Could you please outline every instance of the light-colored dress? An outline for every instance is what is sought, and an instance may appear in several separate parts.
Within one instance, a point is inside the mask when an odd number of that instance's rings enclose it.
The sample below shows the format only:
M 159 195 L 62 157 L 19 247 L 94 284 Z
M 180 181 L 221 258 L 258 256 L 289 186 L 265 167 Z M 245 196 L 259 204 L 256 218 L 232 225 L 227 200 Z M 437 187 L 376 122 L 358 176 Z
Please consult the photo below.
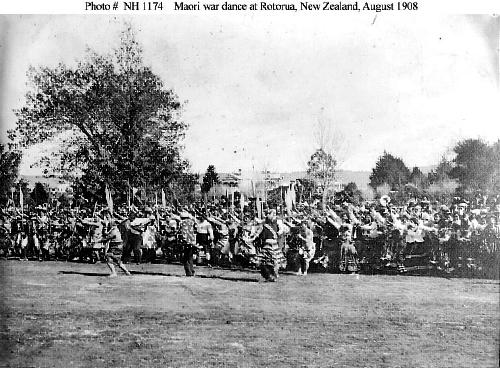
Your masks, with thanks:
M 314 241 L 313 240 L 313 231 L 308 228 L 304 231 L 303 235 L 302 244 L 300 250 L 299 248 L 299 252 L 305 261 L 310 261 L 314 258 L 315 254 L 315 250 L 316 250 Z

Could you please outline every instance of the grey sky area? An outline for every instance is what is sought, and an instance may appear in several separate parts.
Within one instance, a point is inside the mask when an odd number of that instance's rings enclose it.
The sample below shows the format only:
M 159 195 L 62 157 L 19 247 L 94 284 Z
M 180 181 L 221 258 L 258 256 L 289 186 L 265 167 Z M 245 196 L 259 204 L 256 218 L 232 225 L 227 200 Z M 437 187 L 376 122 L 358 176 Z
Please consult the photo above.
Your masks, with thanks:
M 186 102 L 183 117 L 191 125 L 185 143 L 185 155 L 190 159 L 194 171 L 204 171 L 209 164 L 214 164 L 218 171 L 228 171 L 266 168 L 278 171 L 304 170 L 307 160 L 316 147 L 314 128 L 318 120 L 331 124 L 333 130 L 342 141 L 343 151 L 342 169 L 370 170 L 384 150 L 402 157 L 408 166 L 425 166 L 435 164 L 459 139 L 480 137 L 490 142 L 500 138 L 499 105 L 499 18 L 491 16 L 440 16 L 346 15 L 338 16 L 286 16 L 239 17 L 194 15 L 154 17 L 64 16 L 0 16 L 0 107 L 1 137 L 5 141 L 5 130 L 15 126 L 14 109 L 22 106 L 26 87 L 26 71 L 30 65 L 55 65 L 60 62 L 73 64 L 84 55 L 87 46 L 101 53 L 110 52 L 117 44 L 124 21 L 131 21 L 143 46 L 145 62 Z M 22 170 L 24 174 L 37 173 L 28 167 L 45 147 L 34 147 L 26 152 Z

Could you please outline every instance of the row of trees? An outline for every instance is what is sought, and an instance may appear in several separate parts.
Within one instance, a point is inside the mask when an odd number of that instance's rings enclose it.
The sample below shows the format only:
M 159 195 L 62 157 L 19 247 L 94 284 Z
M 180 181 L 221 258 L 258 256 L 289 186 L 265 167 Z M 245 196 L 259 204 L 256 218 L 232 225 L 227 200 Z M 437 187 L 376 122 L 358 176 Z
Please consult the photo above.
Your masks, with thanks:
M 402 159 L 385 151 L 378 159 L 371 173 L 369 185 L 377 195 L 392 193 L 397 196 L 404 198 L 422 194 L 443 199 L 456 194 L 465 195 L 479 192 L 500 194 L 500 140 L 492 144 L 487 143 L 480 139 L 467 139 L 459 142 L 453 147 L 453 159 L 448 159 L 444 156 L 432 171 L 424 174 L 419 167 L 408 168 Z M 317 188 L 322 194 L 322 202 L 326 204 L 326 197 L 332 194 L 339 154 L 341 142 L 335 139 L 330 126 L 324 123 L 324 119 L 318 119 L 318 125 L 316 129 L 316 141 L 318 148 L 311 156 L 307 164 L 308 179 L 314 183 L 314 192 Z M 361 194 L 354 183 L 349 183 L 341 194 L 360 200 Z
M 379 158 L 370 176 L 370 186 L 374 189 L 386 185 L 392 190 L 401 190 L 404 186 L 411 185 L 415 188 L 421 190 L 435 191 L 440 187 L 445 190 L 457 189 L 458 193 L 467 194 L 480 191 L 486 193 L 500 193 L 500 141 L 490 145 L 479 139 L 467 139 L 457 143 L 453 149 L 455 157 L 450 160 L 443 157 L 435 169 L 425 175 L 417 166 L 410 170 L 401 159 L 386 152 Z M 449 183 L 455 183 L 454 187 Z

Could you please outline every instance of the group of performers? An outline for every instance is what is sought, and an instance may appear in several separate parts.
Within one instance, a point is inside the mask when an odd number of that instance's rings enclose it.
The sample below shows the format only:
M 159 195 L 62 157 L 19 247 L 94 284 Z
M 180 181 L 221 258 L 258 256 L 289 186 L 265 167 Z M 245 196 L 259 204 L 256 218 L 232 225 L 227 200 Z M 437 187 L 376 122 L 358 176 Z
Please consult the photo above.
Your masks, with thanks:
M 116 276 L 116 265 L 130 276 L 126 264 L 133 254 L 136 263 L 147 261 L 182 262 L 187 276 L 195 276 L 195 263 L 213 267 L 259 268 L 262 276 L 266 281 L 275 282 L 283 270 L 305 276 L 310 270 L 354 273 L 359 271 L 389 269 L 401 272 L 418 256 L 425 260 L 426 266 L 451 272 L 457 269 L 482 269 L 484 276 L 498 278 L 499 242 L 500 238 L 499 211 L 499 197 L 483 197 L 468 201 L 459 198 L 449 205 L 429 202 L 426 198 L 414 199 L 400 206 L 392 205 L 386 195 L 377 201 L 355 205 L 348 202 L 323 204 L 315 203 L 300 203 L 291 211 L 268 208 L 260 219 L 250 204 L 243 209 L 200 203 L 180 207 L 121 207 L 112 212 L 108 207 L 100 210 L 75 208 L 51 209 L 41 206 L 29 211 L 21 211 L 13 207 L 0 209 L 0 256 L 42 260 L 58 259 L 94 262 L 100 260 L 107 263 L 111 271 L 110 276 Z

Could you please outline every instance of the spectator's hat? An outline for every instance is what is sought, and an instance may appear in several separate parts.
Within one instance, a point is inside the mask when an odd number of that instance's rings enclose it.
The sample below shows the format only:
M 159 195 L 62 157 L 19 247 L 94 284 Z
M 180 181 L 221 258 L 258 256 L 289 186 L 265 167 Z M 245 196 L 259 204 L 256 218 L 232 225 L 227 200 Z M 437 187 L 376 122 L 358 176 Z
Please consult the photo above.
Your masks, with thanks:
M 449 210 L 448 206 L 444 205 L 443 204 L 440 208 L 441 211 L 444 212 L 450 212 L 450 208 Z
M 379 201 L 382 206 L 386 206 L 391 202 L 391 198 L 387 195 L 383 195 L 383 197 L 382 195 Z

